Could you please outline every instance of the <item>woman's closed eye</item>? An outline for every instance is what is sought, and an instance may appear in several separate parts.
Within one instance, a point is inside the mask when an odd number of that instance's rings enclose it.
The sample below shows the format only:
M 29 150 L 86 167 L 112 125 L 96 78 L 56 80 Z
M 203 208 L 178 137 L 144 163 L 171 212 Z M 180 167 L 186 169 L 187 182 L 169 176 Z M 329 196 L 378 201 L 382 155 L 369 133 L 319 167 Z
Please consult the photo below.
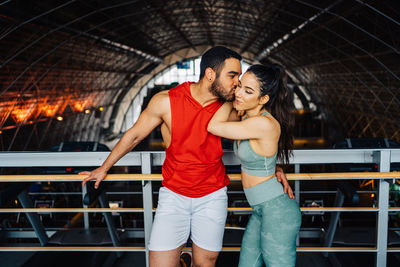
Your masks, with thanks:
M 253 94 L 254 93 L 254 89 L 248 86 L 245 86 L 245 92 L 248 94 Z

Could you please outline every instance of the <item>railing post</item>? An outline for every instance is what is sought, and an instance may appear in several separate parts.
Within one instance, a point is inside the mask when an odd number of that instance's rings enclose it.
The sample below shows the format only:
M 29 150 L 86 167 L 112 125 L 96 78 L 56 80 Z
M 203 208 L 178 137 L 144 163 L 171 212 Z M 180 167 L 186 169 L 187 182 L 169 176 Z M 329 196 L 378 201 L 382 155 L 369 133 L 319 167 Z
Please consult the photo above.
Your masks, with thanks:
M 295 180 L 295 196 L 296 200 L 300 205 L 300 182 L 299 180 Z M 294 172 L 296 173 L 300 173 L 300 164 L 295 164 L 295 168 Z
M 381 178 L 379 181 L 378 204 L 377 229 L 377 248 L 376 263 L 376 267 L 385 267 L 387 263 L 387 253 L 388 231 L 388 216 L 389 194 L 389 183 Z M 375 161 L 376 159 L 379 164 L 379 172 L 390 172 L 390 161 L 391 155 L 390 150 L 380 150 L 382 151 L 374 152 Z
M 142 180 L 143 201 L 144 217 L 144 228 L 145 236 L 146 258 L 146 266 L 149 266 L 149 255 L 148 244 L 150 237 L 152 227 L 153 219 L 153 212 L 152 189 L 152 185 L 151 181 L 146 181 Z M 143 174 L 151 174 L 151 164 L 152 166 L 151 158 L 151 154 L 148 152 L 141 152 L 141 166 Z
M 295 196 L 296 200 L 300 206 L 300 182 L 299 180 L 295 180 Z M 295 168 L 294 172 L 296 173 L 300 173 L 300 164 L 295 164 Z M 300 234 L 298 234 L 296 238 L 296 246 L 299 246 L 300 244 Z
M 84 217 L 84 229 L 87 230 L 89 229 L 89 214 L 86 212 L 85 211 L 83 215 Z M 83 208 L 88 208 L 88 206 L 84 204 L 84 198 L 87 193 L 87 188 L 86 186 L 82 186 L 82 198 Z

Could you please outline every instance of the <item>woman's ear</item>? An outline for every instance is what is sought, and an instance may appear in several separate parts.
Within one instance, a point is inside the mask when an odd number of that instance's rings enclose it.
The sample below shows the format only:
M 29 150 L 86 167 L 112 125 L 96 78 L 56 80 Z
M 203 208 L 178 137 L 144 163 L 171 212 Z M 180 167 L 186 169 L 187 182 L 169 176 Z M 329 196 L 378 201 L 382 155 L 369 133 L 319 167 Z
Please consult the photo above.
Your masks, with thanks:
M 265 95 L 261 97 L 259 103 L 262 105 L 266 104 L 270 99 L 269 95 Z

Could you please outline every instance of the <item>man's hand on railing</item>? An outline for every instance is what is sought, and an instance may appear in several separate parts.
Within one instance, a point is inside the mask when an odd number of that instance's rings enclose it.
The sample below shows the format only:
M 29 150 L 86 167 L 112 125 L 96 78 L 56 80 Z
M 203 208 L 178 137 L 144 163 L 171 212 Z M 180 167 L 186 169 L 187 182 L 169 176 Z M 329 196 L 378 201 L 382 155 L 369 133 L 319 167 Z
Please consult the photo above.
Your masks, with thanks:
M 88 181 L 92 180 L 96 180 L 94 187 L 96 189 L 98 189 L 100 182 L 105 179 L 106 175 L 107 175 L 107 171 L 106 171 L 101 167 L 89 172 L 90 171 L 84 171 L 79 173 L 79 175 L 88 175 L 82 182 L 82 186 L 85 186 Z
M 281 167 L 277 166 L 276 167 L 276 173 L 277 181 L 281 183 L 283 183 L 282 184 L 284 188 L 284 193 L 287 193 L 290 198 L 292 199 L 296 198 L 295 197 L 291 188 L 289 184 L 286 176 Z

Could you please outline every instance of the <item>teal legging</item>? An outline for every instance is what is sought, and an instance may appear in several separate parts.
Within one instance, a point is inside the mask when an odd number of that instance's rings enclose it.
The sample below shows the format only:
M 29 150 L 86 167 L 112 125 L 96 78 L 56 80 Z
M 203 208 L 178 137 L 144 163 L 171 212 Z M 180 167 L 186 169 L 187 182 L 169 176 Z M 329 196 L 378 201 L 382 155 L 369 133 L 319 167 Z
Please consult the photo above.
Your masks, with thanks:
M 287 194 L 282 194 L 278 196 L 256 205 L 252 205 L 253 213 L 246 228 L 242 242 L 241 250 L 240 254 L 239 267 L 254 267 L 263 266 L 263 262 L 268 267 L 290 267 L 295 266 L 296 258 L 296 237 L 301 224 L 301 213 L 298 204 L 294 199 L 290 199 Z

